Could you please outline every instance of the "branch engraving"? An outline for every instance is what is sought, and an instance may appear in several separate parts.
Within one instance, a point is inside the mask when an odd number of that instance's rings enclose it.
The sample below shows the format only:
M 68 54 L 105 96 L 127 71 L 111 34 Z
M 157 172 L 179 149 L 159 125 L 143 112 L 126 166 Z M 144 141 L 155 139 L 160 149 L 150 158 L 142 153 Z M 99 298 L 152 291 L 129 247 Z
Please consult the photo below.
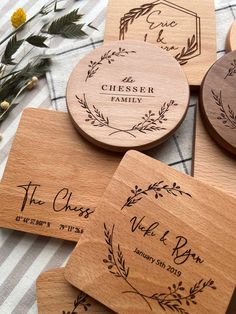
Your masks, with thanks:
M 164 195 L 164 193 L 177 197 L 179 194 L 179 196 L 183 196 L 192 197 L 189 193 L 183 191 L 180 186 L 175 183 L 175 182 L 171 185 L 165 184 L 164 181 L 160 181 L 149 185 L 146 189 L 139 188 L 137 184 L 131 191 L 132 195 L 128 197 L 126 203 L 122 206 L 121 210 L 122 210 L 126 207 L 130 207 L 137 203 L 138 202 L 143 199 L 144 196 L 148 195 L 148 193 L 153 192 L 156 199 L 162 198 Z
M 231 66 L 228 71 L 224 79 L 228 79 L 226 78 L 231 77 L 236 73 L 236 61 L 235 58 L 231 64 Z
M 80 293 L 74 301 L 73 308 L 71 311 L 67 311 L 63 310 L 62 313 L 63 314 L 78 314 L 78 312 L 76 310 L 80 307 L 84 309 L 84 311 L 88 311 L 91 306 L 91 305 L 87 300 L 88 296 L 85 293 L 81 292 Z
M 90 64 L 88 65 L 89 69 L 86 77 L 85 82 L 89 79 L 93 77 L 97 72 L 102 64 L 103 64 L 106 60 L 108 64 L 115 62 L 115 58 L 124 57 L 128 56 L 126 55 L 137 53 L 134 51 L 128 51 L 124 48 L 119 47 L 118 51 L 112 51 L 110 50 L 105 53 L 101 56 L 100 60 L 96 61 L 90 61 Z
M 198 49 L 197 40 L 195 35 L 193 35 L 191 39 L 189 38 L 188 38 L 186 47 L 183 48 L 181 52 L 176 55 L 175 58 L 180 64 L 180 65 L 184 65 L 187 64 L 188 61 L 197 50 Z
M 222 91 L 221 90 L 218 94 L 212 90 L 212 95 L 214 100 L 216 104 L 219 108 L 220 112 L 217 118 L 219 120 L 225 125 L 225 127 L 236 130 L 236 114 L 233 110 L 229 104 L 228 103 L 227 110 L 225 107 L 223 101 Z
M 169 102 L 165 102 L 160 109 L 157 114 L 150 110 L 140 119 L 141 121 L 127 129 L 123 129 L 115 127 L 110 123 L 109 117 L 105 117 L 103 113 L 94 105 L 91 108 L 88 103 L 85 94 L 83 94 L 83 98 L 81 98 L 76 95 L 76 98 L 83 109 L 86 111 L 87 115 L 86 122 L 90 122 L 94 127 L 105 127 L 111 130 L 109 136 L 119 133 L 125 133 L 135 138 L 137 137 L 137 133 L 141 133 L 145 134 L 156 131 L 166 130 L 167 129 L 163 126 L 164 122 L 168 121 L 166 114 L 170 111 L 171 107 L 179 106 L 174 100 L 170 100 Z
M 130 289 L 121 293 L 128 294 L 134 294 L 141 298 L 149 308 L 152 312 L 153 308 L 153 304 L 157 304 L 165 311 L 171 310 L 172 312 L 176 312 L 182 314 L 189 314 L 185 307 L 189 307 L 197 304 L 196 297 L 197 299 L 198 294 L 205 292 L 206 288 L 216 289 L 213 279 L 206 280 L 202 279 L 195 283 L 189 290 L 185 288 L 182 281 L 177 284 L 174 283 L 172 286 L 167 287 L 166 291 L 160 292 L 162 293 L 156 292 L 154 294 L 148 295 L 142 292 L 133 285 L 129 277 L 131 271 L 129 266 L 128 268 L 123 252 L 119 243 L 116 247 L 114 244 L 114 235 L 115 227 L 114 223 L 110 230 L 104 222 L 104 233 L 105 241 L 107 248 L 107 256 L 103 259 L 103 263 L 105 263 L 107 268 L 110 273 L 117 278 L 122 279 L 127 285 Z

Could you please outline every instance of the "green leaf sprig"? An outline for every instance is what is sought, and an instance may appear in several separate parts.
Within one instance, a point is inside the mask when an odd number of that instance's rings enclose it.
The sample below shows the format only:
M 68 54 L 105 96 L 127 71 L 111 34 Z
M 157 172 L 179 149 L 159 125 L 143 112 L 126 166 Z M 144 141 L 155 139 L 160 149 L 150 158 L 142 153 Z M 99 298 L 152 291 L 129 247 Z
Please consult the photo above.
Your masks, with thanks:
M 0 91 L 0 103 L 6 99 L 7 99 L 10 104 L 9 108 L 7 110 L 3 110 L 0 106 L 0 122 L 4 121 L 7 117 L 10 112 L 19 104 L 15 102 L 18 96 L 28 87 L 29 83 L 33 76 L 39 78 L 45 75 L 45 74 L 49 69 L 50 63 L 50 59 L 45 58 L 43 59 L 40 58 L 28 63 L 25 67 L 18 71 L 15 71 L 13 75 L 11 76 L 1 84 Z
M 27 54 L 24 55 L 20 61 L 16 62 L 17 54 L 16 54 L 23 44 L 29 44 L 35 47 L 44 48 L 48 48 L 47 39 L 52 39 L 53 37 L 60 36 L 66 38 L 82 38 L 87 35 L 83 29 L 85 24 L 81 23 L 82 16 L 79 12 L 78 8 L 61 17 L 56 19 L 50 23 L 45 23 L 38 34 L 32 34 L 27 37 L 18 39 L 18 35 L 25 25 L 29 23 L 38 16 L 43 16 L 54 11 L 55 13 L 64 9 L 58 8 L 58 3 L 63 0 L 53 0 L 44 6 L 23 24 L 0 41 L 0 46 L 8 40 L 7 44 L 3 53 L 0 57 L 0 123 L 5 120 L 8 115 L 18 104 L 17 99 L 22 92 L 34 86 L 39 78 L 45 75 L 49 68 L 50 64 L 50 57 L 47 57 L 43 54 L 38 55 L 34 61 L 30 60 L 25 67 L 20 68 L 20 63 L 26 58 Z M 87 27 L 97 30 L 90 22 Z
M 53 21 L 45 32 L 51 35 L 60 35 L 67 38 L 79 38 L 83 37 L 87 35 L 82 29 L 84 25 L 85 24 L 75 24 L 80 21 L 83 16 L 84 15 L 82 15 L 78 13 L 78 9 L 76 9 L 64 16 Z
M 2 63 L 5 65 L 9 64 L 10 65 L 14 65 L 13 59 L 12 57 L 20 47 L 24 41 L 25 40 L 17 40 L 17 38 L 16 33 L 9 41 L 7 45 L 1 60 L 1 64 Z

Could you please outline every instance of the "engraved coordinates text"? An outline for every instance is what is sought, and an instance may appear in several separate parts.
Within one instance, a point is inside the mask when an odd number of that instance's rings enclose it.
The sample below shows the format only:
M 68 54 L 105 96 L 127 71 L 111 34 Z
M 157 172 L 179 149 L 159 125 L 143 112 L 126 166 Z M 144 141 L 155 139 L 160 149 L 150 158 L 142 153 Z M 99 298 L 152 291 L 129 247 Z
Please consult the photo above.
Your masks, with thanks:
M 166 230 L 158 235 L 158 229 L 160 226 L 160 222 L 156 221 L 152 222 L 150 225 L 145 222 L 146 217 L 139 218 L 135 216 L 130 220 L 131 226 L 131 230 L 134 234 L 134 232 L 140 232 L 143 237 L 159 237 L 159 241 L 163 243 L 167 247 L 169 244 L 168 237 L 170 237 L 170 231 Z M 174 248 L 172 245 L 172 254 L 173 260 L 176 265 L 180 265 L 186 262 L 191 260 L 196 263 L 200 264 L 205 261 L 199 256 L 189 247 L 188 241 L 183 235 L 177 235 L 174 240 Z
M 52 205 L 52 210 L 57 213 L 62 212 L 77 212 L 79 217 L 84 217 L 85 219 L 89 218 L 89 217 L 95 210 L 81 206 L 73 206 L 71 205 L 72 201 L 73 193 L 68 190 L 70 189 L 66 188 L 63 188 L 57 192 L 52 198 L 51 207 Z M 17 186 L 17 187 L 22 189 L 24 192 L 24 194 L 20 209 L 21 212 L 23 212 L 27 206 L 30 207 L 34 205 L 41 206 L 45 205 L 47 203 L 38 197 L 38 195 L 40 188 L 41 185 L 37 184 L 33 184 L 32 182 L 27 183 L 29 184 L 25 184 Z

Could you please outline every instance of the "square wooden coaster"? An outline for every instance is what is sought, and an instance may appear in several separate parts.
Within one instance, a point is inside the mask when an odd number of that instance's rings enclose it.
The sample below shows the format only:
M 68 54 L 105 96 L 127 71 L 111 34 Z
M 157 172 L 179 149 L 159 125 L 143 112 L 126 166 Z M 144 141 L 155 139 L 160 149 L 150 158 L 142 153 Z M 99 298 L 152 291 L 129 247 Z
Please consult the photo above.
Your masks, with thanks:
M 106 20 L 105 41 L 123 40 L 130 39 L 145 41 L 155 44 L 170 52 L 183 67 L 188 79 L 190 85 L 196 87 L 200 85 L 205 74 L 209 68 L 216 59 L 216 30 L 214 0 L 203 1 L 193 0 L 177 0 L 173 1 L 159 0 L 155 1 L 135 0 L 109 0 L 108 12 Z
M 172 169 L 156 160 L 134 151 L 129 151 L 122 160 L 99 204 L 98 209 L 85 233 L 81 238 L 68 263 L 65 270 L 65 277 L 70 283 L 113 310 L 119 313 L 168 313 L 221 314 L 225 313 L 234 289 L 236 276 L 235 261 L 236 252 L 235 217 L 236 199 L 229 196 L 203 183 Z
M 0 226 L 7 228 L 69 240 L 77 241 L 96 211 L 96 206 L 108 183 L 119 163 L 121 156 L 95 147 L 80 136 L 73 127 L 68 114 L 46 110 L 32 109 L 27 109 L 23 114 L 9 157 L 4 175 L 0 185 L 0 197 L 1 201 L 0 212 Z
M 222 148 L 212 139 L 203 123 L 201 117 L 199 112 L 196 119 L 195 146 L 193 166 L 194 177 L 202 181 L 215 187 L 223 190 L 227 193 L 235 197 L 236 197 L 236 157 L 228 152 Z
M 64 267 L 59 269 L 54 269 L 43 273 L 38 277 L 36 285 L 36 289 L 38 309 L 38 314 L 65 314 L 88 313 L 95 313 L 99 314 L 108 313 L 115 313 L 113 312 L 97 302 L 81 291 L 78 290 L 72 286 L 65 280 L 64 275 Z

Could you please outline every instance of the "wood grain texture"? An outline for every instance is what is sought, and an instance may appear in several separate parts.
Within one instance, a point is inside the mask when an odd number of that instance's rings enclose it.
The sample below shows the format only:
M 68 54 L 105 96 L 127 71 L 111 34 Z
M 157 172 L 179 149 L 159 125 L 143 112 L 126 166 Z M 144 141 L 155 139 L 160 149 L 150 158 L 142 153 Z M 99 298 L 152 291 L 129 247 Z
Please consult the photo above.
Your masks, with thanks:
M 157 161 L 138 152 L 130 151 L 124 157 L 107 188 L 98 206 L 99 210 L 75 249 L 70 258 L 65 270 L 65 278 L 72 284 L 118 313 L 168 313 L 221 314 L 225 313 L 234 289 L 236 276 L 235 264 L 236 250 L 235 226 L 236 222 L 235 213 L 236 199 L 193 178 L 180 173 Z
M 103 46 L 95 50 L 83 59 L 73 71 L 68 83 L 67 92 L 67 103 L 69 112 L 75 125 L 80 133 L 93 143 L 107 149 L 123 152 L 129 149 L 145 150 L 160 144 L 172 135 L 179 126 L 185 117 L 189 100 L 189 86 L 185 75 L 178 62 L 166 52 L 159 48 L 147 43 L 132 41 L 118 41 Z
M 229 52 L 236 50 L 236 21 L 234 21 L 231 26 L 227 36 L 226 43 L 226 51 Z
M 225 55 L 221 58 L 210 68 L 205 77 L 201 86 L 200 109 L 201 109 L 202 117 L 207 129 L 216 142 L 231 153 L 236 154 L 236 105 L 235 101 L 236 93 L 235 89 L 236 77 L 236 51 L 234 51 Z
M 114 0 L 109 0 L 108 11 L 106 21 L 105 42 L 109 42 L 115 40 L 132 39 L 150 42 L 170 52 L 179 62 L 183 67 L 188 79 L 189 83 L 192 87 L 199 87 L 205 74 L 209 68 L 216 59 L 216 29 L 214 5 L 214 0 L 203 1 L 199 2 L 198 0 L 189 1 L 189 0 L 162 1 L 128 0 L 130 1 L 122 0 L 118 1 Z
M 45 110 L 27 109 L 23 114 L 9 157 L 5 172 L 0 185 L 0 197 L 1 201 L 0 212 L 0 226 L 7 228 L 75 241 L 79 239 L 94 213 L 97 203 L 114 172 L 121 158 L 119 154 L 113 154 L 97 148 L 92 145 L 79 135 L 73 127 L 69 118 L 68 114 Z
M 38 314 L 61 314 L 90 313 L 115 313 L 99 303 L 88 296 L 86 294 L 70 285 L 64 278 L 64 267 L 59 269 L 55 269 L 42 273 L 38 278 L 36 284 L 36 290 L 38 309 Z
M 203 124 L 202 120 L 199 113 L 197 115 L 195 138 L 195 147 L 193 167 L 194 169 L 194 177 L 224 191 L 232 196 L 236 197 L 236 160 L 235 156 L 229 153 L 224 149 L 219 146 L 211 137 Z

